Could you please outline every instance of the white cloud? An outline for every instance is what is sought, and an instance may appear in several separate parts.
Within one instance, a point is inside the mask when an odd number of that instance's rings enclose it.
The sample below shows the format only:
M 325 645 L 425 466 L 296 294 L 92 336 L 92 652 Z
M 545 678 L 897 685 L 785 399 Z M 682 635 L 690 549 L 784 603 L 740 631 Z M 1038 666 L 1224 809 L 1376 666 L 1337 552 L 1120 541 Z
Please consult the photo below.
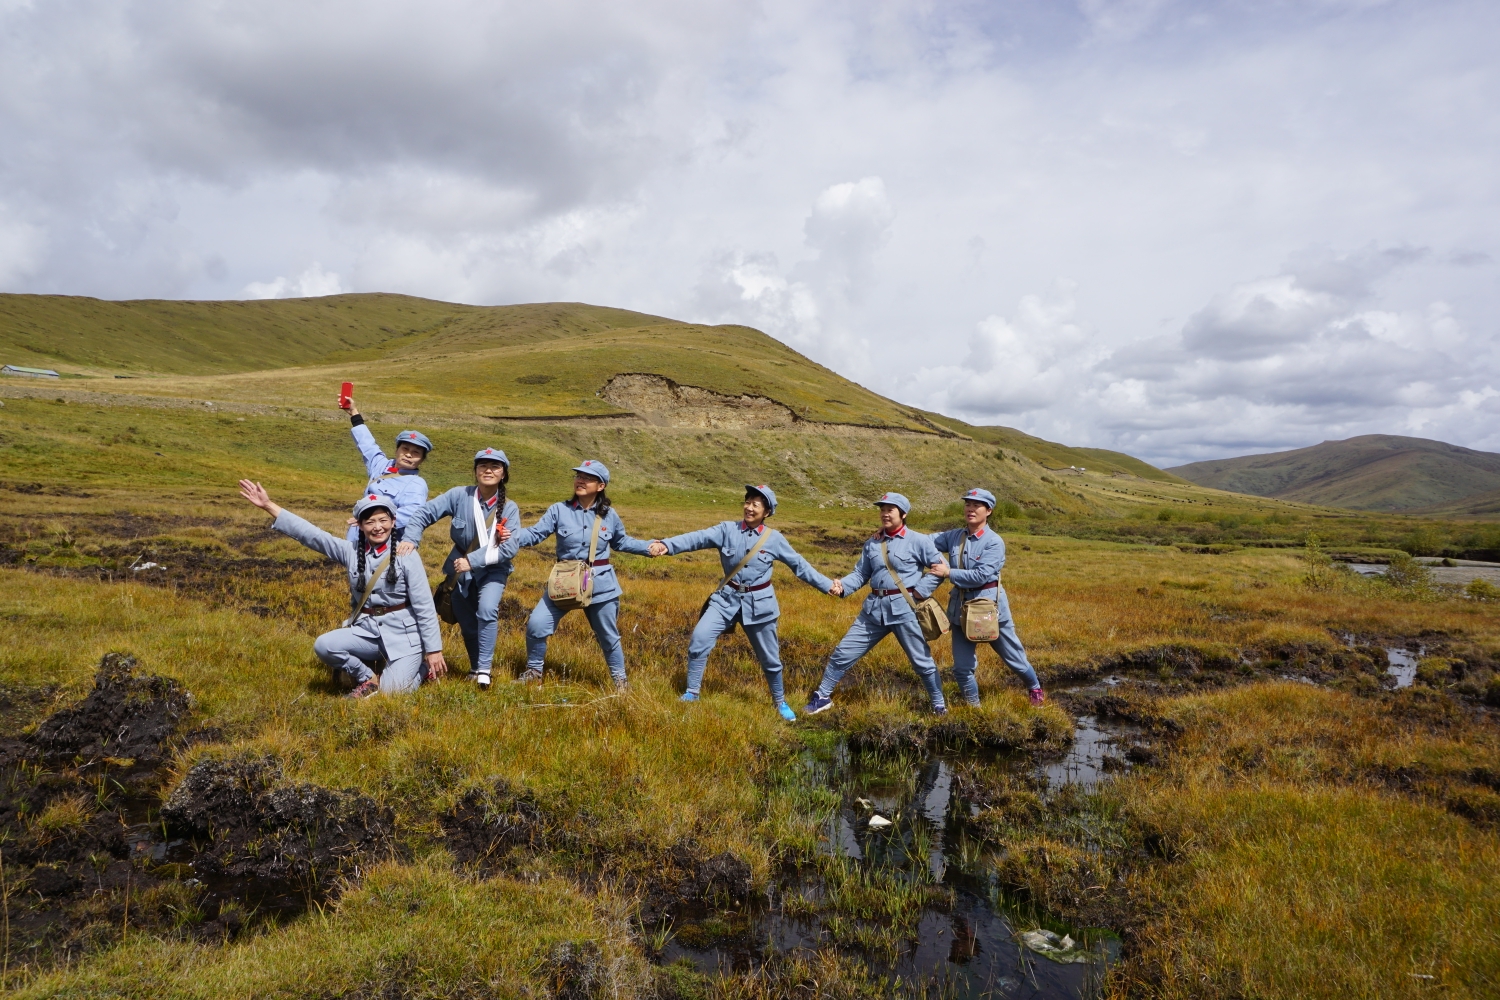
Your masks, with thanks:
M 398 291 L 473 302 L 586 300 L 695 319 L 756 324 L 839 371 L 907 401 L 1081 443 L 1124 448 L 1164 460 L 1308 442 L 1359 430 L 1426 430 L 1468 445 L 1492 444 L 1489 387 L 1500 380 L 1491 318 L 1500 310 L 1500 201 L 1492 171 L 1500 152 L 1500 72 L 1491 55 L 1500 9 L 1480 0 L 1110 1 L 844 4 L 662 0 L 529 4 L 516 0 L 273 0 L 234 8 L 175 0 L 0 3 L 0 288 L 119 297 L 311 294 L 318 289 Z
M 320 263 L 315 262 L 293 280 L 280 275 L 268 282 L 250 282 L 243 290 L 243 297 L 249 299 L 262 299 L 316 297 L 340 294 L 348 290 L 341 285 L 339 274 L 326 272 Z

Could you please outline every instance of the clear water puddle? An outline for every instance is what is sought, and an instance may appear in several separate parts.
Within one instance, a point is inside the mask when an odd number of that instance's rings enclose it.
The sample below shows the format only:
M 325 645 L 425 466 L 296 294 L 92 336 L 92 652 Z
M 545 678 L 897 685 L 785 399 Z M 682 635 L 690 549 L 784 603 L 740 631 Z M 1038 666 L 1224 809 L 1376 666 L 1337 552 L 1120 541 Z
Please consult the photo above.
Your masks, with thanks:
M 1118 940 L 1107 932 L 1049 924 L 1051 929 L 1068 932 L 1098 957 L 1090 962 L 1061 965 L 1024 948 L 1017 936 L 1040 925 L 1007 905 L 991 872 L 993 857 L 964 831 L 976 809 L 956 789 L 957 759 L 938 756 L 915 759 L 875 759 L 840 751 L 831 762 L 807 762 L 839 801 L 824 822 L 822 848 L 834 874 L 787 880 L 756 911 L 746 915 L 746 928 L 724 941 L 705 945 L 701 927 L 681 927 L 660 952 L 662 961 L 687 960 L 702 972 L 713 974 L 754 968 L 773 953 L 792 954 L 833 947 L 859 954 L 878 973 L 947 997 L 1081 998 L 1098 996 L 1107 965 L 1118 956 Z M 1096 781 L 1103 770 L 1088 771 L 1100 740 L 1082 736 L 1090 749 L 1075 747 L 1076 763 L 1046 766 L 1047 781 L 1077 778 Z M 914 900 L 895 923 L 859 912 L 871 896 Z M 1035 780 L 1039 766 L 1029 758 L 1019 757 L 989 764 Z
M 1412 686 L 1415 680 L 1419 661 L 1424 652 L 1420 649 L 1415 653 L 1399 647 L 1386 647 L 1385 649 L 1389 663 L 1386 673 L 1395 679 L 1395 688 L 1400 689 Z

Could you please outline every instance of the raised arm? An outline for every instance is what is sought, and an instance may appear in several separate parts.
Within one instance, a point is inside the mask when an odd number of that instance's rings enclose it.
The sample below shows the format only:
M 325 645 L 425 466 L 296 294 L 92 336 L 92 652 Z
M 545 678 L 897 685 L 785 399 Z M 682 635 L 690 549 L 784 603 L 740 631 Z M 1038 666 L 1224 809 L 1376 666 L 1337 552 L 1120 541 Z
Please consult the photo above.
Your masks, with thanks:
M 773 558 L 786 564 L 800 580 L 826 593 L 833 589 L 833 581 L 821 573 L 793 548 L 788 540 L 779 533 L 768 543 L 767 548 Z
M 425 530 L 443 518 L 452 516 L 454 512 L 453 494 L 455 490 L 462 492 L 464 488 L 458 487 L 422 504 L 412 511 L 409 519 L 406 523 L 402 541 L 397 549 L 403 555 L 411 550 L 406 546 L 416 547 L 420 545 Z
M 335 561 L 347 566 L 354 555 L 354 547 L 345 539 L 334 536 L 272 502 L 264 488 L 259 483 L 242 479 L 239 484 L 242 497 L 273 516 L 272 529 L 284 534 Z
M 365 463 L 370 477 L 375 478 L 386 473 L 390 466 L 390 460 L 379 447 L 368 427 L 363 423 L 363 419 L 356 414 L 351 419 L 360 419 L 351 428 L 351 433 Z
M 612 529 L 612 536 L 609 543 L 611 548 L 625 553 L 646 556 L 650 555 L 651 542 L 647 540 L 637 539 L 628 534 L 622 520 L 616 511 L 612 507 L 609 514 L 609 522 Z
M 687 552 L 719 547 L 723 541 L 722 524 L 717 524 L 708 528 L 682 534 L 661 540 L 666 549 L 666 554 L 673 556 Z
M 512 539 L 516 544 L 517 549 L 534 546 L 545 540 L 556 531 L 558 517 L 556 504 L 546 510 L 536 524 L 526 528 L 521 528 L 514 533 Z

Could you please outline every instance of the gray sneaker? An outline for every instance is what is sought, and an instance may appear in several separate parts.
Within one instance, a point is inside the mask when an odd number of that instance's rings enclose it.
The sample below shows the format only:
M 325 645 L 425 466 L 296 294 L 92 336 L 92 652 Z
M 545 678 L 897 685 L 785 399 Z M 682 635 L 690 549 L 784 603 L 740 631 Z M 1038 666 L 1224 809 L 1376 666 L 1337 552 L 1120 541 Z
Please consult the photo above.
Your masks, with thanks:
M 534 668 L 528 668 L 515 678 L 514 683 L 520 684 L 541 683 L 543 679 L 543 672 Z

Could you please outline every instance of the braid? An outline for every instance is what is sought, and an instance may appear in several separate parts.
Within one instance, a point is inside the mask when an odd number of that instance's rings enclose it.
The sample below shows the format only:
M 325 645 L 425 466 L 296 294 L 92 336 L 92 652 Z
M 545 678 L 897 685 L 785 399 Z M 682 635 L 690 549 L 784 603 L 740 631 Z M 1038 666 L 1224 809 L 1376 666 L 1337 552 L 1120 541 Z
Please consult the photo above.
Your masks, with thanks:
M 362 528 L 358 531 L 357 546 L 357 580 L 356 589 L 362 589 L 365 582 L 364 577 L 366 561 L 366 539 Z
M 500 481 L 497 494 L 496 505 L 497 519 L 503 519 L 505 506 L 507 502 L 507 488 L 508 476 Z
M 396 543 L 393 538 L 389 543 L 391 545 L 386 580 L 387 585 L 393 589 L 397 582 L 397 562 L 395 549 Z

